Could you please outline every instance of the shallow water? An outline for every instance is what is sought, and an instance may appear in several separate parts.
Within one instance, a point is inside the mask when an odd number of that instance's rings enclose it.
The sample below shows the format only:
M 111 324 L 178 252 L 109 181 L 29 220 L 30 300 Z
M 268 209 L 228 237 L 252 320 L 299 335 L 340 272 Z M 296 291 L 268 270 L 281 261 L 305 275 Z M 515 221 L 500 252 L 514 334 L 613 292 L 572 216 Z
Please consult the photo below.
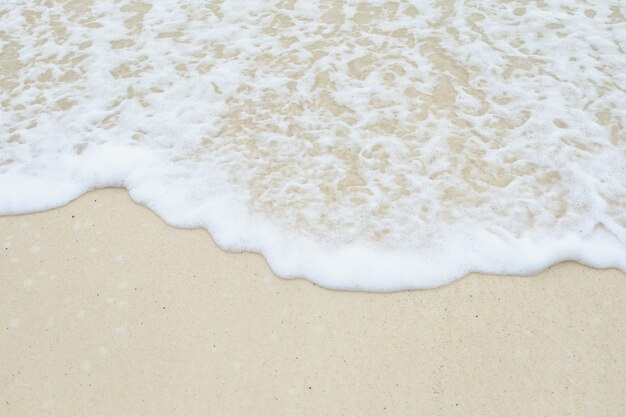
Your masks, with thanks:
M 126 186 L 135 200 L 146 204 L 174 226 L 207 228 L 224 249 L 261 251 L 278 275 L 303 276 L 328 287 L 382 290 L 438 286 L 471 272 L 530 274 L 561 260 L 574 259 L 593 266 L 626 268 L 626 6 L 622 2 L 550 1 L 423 1 L 417 2 L 359 1 L 164 1 L 152 6 L 136 1 L 119 1 L 114 4 L 74 0 L 62 4 L 52 1 L 23 1 L 0 7 L 1 123 L 0 150 L 0 213 L 19 213 L 59 206 L 93 187 Z

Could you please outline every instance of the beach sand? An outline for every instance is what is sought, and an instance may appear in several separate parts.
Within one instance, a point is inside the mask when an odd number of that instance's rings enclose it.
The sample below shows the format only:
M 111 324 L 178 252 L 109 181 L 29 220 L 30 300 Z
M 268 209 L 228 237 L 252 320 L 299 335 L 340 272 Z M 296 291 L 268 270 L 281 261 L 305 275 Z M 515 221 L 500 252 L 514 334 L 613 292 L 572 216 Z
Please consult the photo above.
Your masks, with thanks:
M 134 203 L 123 189 L 107 189 L 88 193 L 65 207 L 40 213 L 0 218 L 0 277 L 3 285 L 0 294 L 0 415 L 5 416 L 236 416 L 371 416 L 460 415 L 501 416 L 578 415 L 619 416 L 626 407 L 626 274 L 616 270 L 596 270 L 571 263 L 557 265 L 535 277 L 469 276 L 443 289 L 382 294 L 331 291 L 302 280 L 277 279 L 259 254 L 221 252 L 205 230 L 180 230 L 168 226 L 149 210 Z

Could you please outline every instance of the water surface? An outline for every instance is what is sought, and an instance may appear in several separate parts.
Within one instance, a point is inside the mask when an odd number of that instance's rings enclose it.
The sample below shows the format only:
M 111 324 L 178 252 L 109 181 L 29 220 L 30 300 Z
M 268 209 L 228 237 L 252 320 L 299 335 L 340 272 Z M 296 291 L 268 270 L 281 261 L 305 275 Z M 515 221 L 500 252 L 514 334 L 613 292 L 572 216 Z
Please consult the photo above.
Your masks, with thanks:
M 174 226 L 207 228 L 224 249 L 261 251 L 279 276 L 302 276 L 329 287 L 385 290 L 439 286 L 472 271 L 523 274 L 536 272 L 556 262 L 570 258 L 593 266 L 626 268 L 626 4 L 616 1 L 413 1 L 163 1 L 152 5 L 135 1 L 97 2 L 75 0 L 61 4 L 54 1 L 18 1 L 0 7 L 0 106 L 0 214 L 21 213 L 59 206 L 92 188 L 124 185 L 136 201 L 146 204 Z

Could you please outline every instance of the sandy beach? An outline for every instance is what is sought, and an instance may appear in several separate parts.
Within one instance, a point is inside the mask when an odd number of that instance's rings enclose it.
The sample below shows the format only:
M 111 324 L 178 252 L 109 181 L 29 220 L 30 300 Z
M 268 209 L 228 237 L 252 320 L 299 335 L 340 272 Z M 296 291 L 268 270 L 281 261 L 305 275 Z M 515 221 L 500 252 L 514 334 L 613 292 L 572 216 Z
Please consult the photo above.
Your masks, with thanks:
M 124 189 L 105 189 L 86 194 L 65 207 L 35 214 L 0 217 L 0 279 L 0 332 L 0 416 L 180 416 L 234 415 L 248 416 L 378 416 L 441 415 L 520 416 L 557 415 L 620 416 L 626 406 L 626 304 L 626 274 L 616 270 L 596 270 L 573 263 L 558 264 L 536 277 L 469 276 L 451 285 L 434 290 L 380 294 L 331 291 L 302 280 L 277 279 L 260 255 L 225 253 L 216 246 L 206 231 L 172 229 L 146 208 L 133 203 Z
M 617 2 L 484 2 L 242 1 L 95 2 L 77 0 L 61 2 L 4 2 L 0 16 L 0 214 L 27 213 L 61 205 L 88 190 L 96 189 L 59 208 L 31 214 L 0 216 L 0 417 L 378 416 L 623 416 L 626 408 L 626 173 L 624 166 L 626 9 Z M 437 289 L 375 293 L 328 290 L 303 279 L 279 279 L 260 254 L 221 251 L 207 230 L 173 228 L 123 189 L 107 186 L 124 186 L 173 225 L 205 225 L 223 247 L 263 250 L 275 270 L 338 288 L 428 288 L 449 282 L 467 271 L 530 273 L 559 260 L 577 258 L 588 265 L 620 267 L 601 271 L 572 262 L 560 263 L 534 277 L 471 275 Z

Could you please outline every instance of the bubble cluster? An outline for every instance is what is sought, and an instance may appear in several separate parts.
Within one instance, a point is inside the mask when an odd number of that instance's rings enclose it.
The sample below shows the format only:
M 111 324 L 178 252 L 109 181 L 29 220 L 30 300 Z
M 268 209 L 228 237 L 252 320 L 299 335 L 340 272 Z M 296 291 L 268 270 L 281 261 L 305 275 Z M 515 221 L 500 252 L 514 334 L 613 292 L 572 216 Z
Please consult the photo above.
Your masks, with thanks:
M 567 258 L 597 266 L 626 267 L 626 6 L 614 0 L 591 6 L 585 1 L 316 1 L 167 1 L 152 5 L 138 1 L 59 3 L 49 0 L 0 6 L 0 108 L 0 213 L 16 213 L 58 206 L 93 187 L 126 186 L 134 199 L 147 205 L 174 226 L 205 227 L 225 249 L 261 251 L 280 275 L 306 277 L 330 287 L 380 289 L 438 286 L 471 271 L 498 273 L 530 273 Z

